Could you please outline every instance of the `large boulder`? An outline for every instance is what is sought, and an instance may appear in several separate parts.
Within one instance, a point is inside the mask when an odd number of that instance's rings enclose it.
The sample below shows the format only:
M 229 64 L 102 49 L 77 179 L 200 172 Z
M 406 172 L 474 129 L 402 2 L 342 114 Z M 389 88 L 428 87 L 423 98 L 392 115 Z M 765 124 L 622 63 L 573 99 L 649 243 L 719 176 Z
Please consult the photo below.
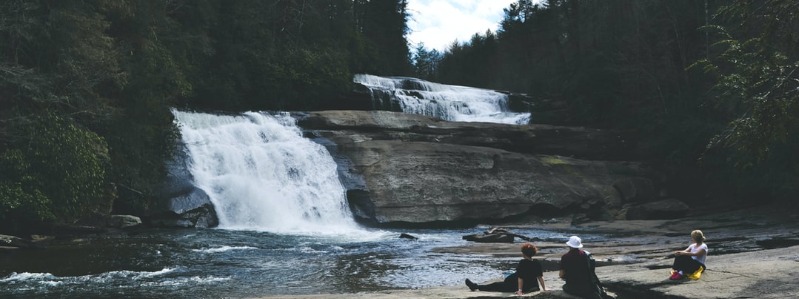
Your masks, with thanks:
M 111 215 L 99 213 L 93 213 L 77 222 L 78 225 L 99 228 L 116 228 L 118 229 L 134 227 L 142 224 L 141 218 L 133 215 Z
M 218 226 L 218 219 L 213 205 L 207 193 L 201 189 L 193 187 L 186 189 L 183 194 L 176 194 L 163 200 L 159 209 L 148 218 L 148 222 L 151 226 L 164 227 L 173 227 L 188 228 L 192 227 L 201 228 L 206 228 Z
M 117 228 L 125 228 L 134 227 L 142 224 L 141 218 L 136 216 L 130 215 L 110 215 L 107 223 L 108 227 Z
M 19 238 L 19 237 L 7 235 L 0 235 L 0 248 L 29 248 L 32 246 L 30 241 Z
M 613 186 L 619 193 L 623 202 L 647 202 L 652 201 L 655 197 L 655 189 L 653 181 L 651 179 L 639 177 L 634 177 L 632 178 L 625 178 L 613 183 Z
M 475 234 L 467 235 L 462 237 L 463 240 L 481 243 L 514 243 L 514 235 L 504 234 L 499 233 L 497 234 Z
M 581 156 L 603 156 L 590 150 L 595 147 L 600 152 L 603 144 L 614 143 L 594 136 L 616 136 L 599 130 L 545 126 L 521 126 L 497 124 L 444 122 L 430 117 L 382 111 L 325 111 L 309 113 L 297 123 L 304 128 L 311 130 L 317 141 L 327 146 L 339 164 L 339 172 L 347 192 L 349 203 L 356 217 L 363 221 L 380 224 L 451 222 L 471 222 L 502 219 L 520 215 L 582 212 L 595 215 L 610 202 L 622 202 L 612 183 L 628 178 L 644 176 L 648 171 L 637 162 L 587 160 L 551 154 L 536 154 L 564 152 Z M 566 145 L 556 131 L 570 132 L 569 140 L 581 140 Z
M 630 207 L 625 217 L 630 220 L 655 219 L 674 219 L 683 217 L 687 215 L 689 208 L 685 203 L 676 199 L 666 199 L 657 201 L 641 204 Z
M 340 150 L 349 153 L 354 166 L 362 172 L 366 182 L 369 201 L 365 201 L 363 197 L 350 201 L 356 216 L 381 223 L 392 222 L 405 222 L 462 221 L 505 218 L 538 210 L 544 211 L 588 210 L 602 206 L 605 198 L 616 196 L 614 189 L 608 187 L 620 174 L 614 172 L 613 167 L 606 162 L 586 161 L 557 156 L 524 155 L 491 148 L 422 142 L 382 141 L 363 141 L 349 144 L 340 143 Z
M 166 163 L 168 174 L 166 180 L 156 196 L 159 200 L 157 206 L 151 210 L 146 222 L 152 226 L 167 227 L 198 227 L 203 228 L 214 227 L 218 225 L 218 218 L 213 205 L 207 193 L 194 185 L 192 176 L 187 166 L 188 154 L 184 143 L 180 142 L 171 160 Z
M 320 111 L 299 115 L 298 125 L 305 129 L 327 131 L 354 131 L 371 139 L 433 142 L 496 148 L 518 153 L 559 155 L 592 160 L 617 160 L 628 159 L 636 155 L 634 144 L 622 132 L 578 127 L 555 126 L 542 124 L 520 125 L 468 122 L 451 122 L 426 116 L 385 111 Z

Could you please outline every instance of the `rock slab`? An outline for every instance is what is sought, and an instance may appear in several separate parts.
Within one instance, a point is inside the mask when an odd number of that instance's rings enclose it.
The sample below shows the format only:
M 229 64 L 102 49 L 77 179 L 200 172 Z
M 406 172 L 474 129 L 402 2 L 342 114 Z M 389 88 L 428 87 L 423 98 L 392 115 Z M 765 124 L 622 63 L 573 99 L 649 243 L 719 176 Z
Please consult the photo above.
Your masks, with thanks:
M 382 111 L 319 111 L 301 116 L 298 124 L 334 154 L 353 214 L 361 221 L 378 224 L 474 223 L 531 214 L 588 213 L 594 218 L 606 217 L 624 201 L 613 183 L 627 180 L 650 181 L 650 171 L 640 163 L 614 160 L 610 158 L 625 152 L 624 139 L 612 132 L 590 129 L 535 125 L 524 126 L 500 124 L 447 122 L 424 116 Z

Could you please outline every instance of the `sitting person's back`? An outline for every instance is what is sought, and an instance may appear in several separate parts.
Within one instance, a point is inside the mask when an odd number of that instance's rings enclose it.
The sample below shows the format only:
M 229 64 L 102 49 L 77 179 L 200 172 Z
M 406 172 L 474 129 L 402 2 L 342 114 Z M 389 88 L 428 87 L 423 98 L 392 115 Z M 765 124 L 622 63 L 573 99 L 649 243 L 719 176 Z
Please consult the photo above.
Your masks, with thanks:
M 562 289 L 567 293 L 585 298 L 601 298 L 599 290 L 596 283 L 593 279 L 593 275 L 590 264 L 588 253 L 580 249 L 583 246 L 579 237 L 572 236 L 566 245 L 570 247 L 569 252 L 563 255 L 560 262 L 560 278 L 564 279 L 565 283 Z
M 507 292 L 514 292 L 518 295 L 535 291 L 547 290 L 543 278 L 543 271 L 540 261 L 531 258 L 539 251 L 532 243 L 524 243 L 521 250 L 523 257 L 518 264 L 515 272 L 507 277 L 501 282 L 496 282 L 489 284 L 477 284 L 468 279 L 464 281 L 471 291 L 479 290 L 482 291 Z

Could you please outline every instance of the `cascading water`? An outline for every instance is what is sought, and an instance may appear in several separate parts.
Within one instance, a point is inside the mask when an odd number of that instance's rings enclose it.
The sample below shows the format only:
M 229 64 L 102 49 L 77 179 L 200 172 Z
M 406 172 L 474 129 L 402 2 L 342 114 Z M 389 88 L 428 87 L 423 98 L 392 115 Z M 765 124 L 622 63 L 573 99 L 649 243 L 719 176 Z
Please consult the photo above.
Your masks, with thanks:
M 56 238 L 53 244 L 36 250 L 8 250 L 0 255 L 0 298 L 115 298 L 120 296 L 134 298 L 254 298 L 272 295 L 292 295 L 335 294 L 462 285 L 463 276 L 482 281 L 495 279 L 497 274 L 516 264 L 516 259 L 487 259 L 482 255 L 438 253 L 434 248 L 468 246 L 461 236 L 483 232 L 487 227 L 458 230 L 402 229 L 419 238 L 412 242 L 399 238 L 400 231 L 361 228 L 355 224 L 345 203 L 344 189 L 338 180 L 335 163 L 324 147 L 304 138 L 292 118 L 285 114 L 273 115 L 251 112 L 233 116 L 173 111 L 188 149 L 189 165 L 197 186 L 206 191 L 215 205 L 223 230 L 177 230 L 143 229 L 130 234 L 116 233 L 77 240 Z M 565 239 L 567 234 L 519 229 L 514 232 L 544 239 Z
M 449 121 L 468 122 L 485 122 L 515 124 L 529 124 L 531 113 L 518 113 L 510 112 L 508 106 L 508 95 L 490 90 L 461 86 L 439 84 L 414 78 L 402 77 L 381 77 L 365 74 L 355 74 L 354 82 L 366 86 L 371 92 L 373 102 L 381 106 L 398 103 L 403 112 L 438 117 Z
M 191 160 L 189 164 L 196 185 L 208 193 L 215 206 L 220 222 L 219 227 L 224 229 L 265 231 L 283 233 L 316 234 L 322 233 L 337 234 L 352 231 L 357 229 L 346 202 L 345 191 L 338 179 L 335 162 L 324 147 L 303 137 L 293 118 L 286 114 L 270 115 L 265 113 L 249 112 L 236 116 L 229 116 L 173 111 Z

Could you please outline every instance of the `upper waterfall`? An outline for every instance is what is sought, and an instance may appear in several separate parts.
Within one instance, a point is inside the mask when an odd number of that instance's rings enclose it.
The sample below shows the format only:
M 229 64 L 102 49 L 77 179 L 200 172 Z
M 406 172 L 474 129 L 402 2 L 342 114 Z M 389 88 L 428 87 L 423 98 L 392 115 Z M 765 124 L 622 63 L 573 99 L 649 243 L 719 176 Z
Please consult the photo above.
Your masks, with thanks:
M 449 121 L 470 122 L 485 122 L 515 124 L 529 124 L 531 113 L 516 113 L 509 111 L 507 94 L 491 90 L 461 86 L 440 84 L 409 77 L 382 77 L 365 74 L 355 74 L 353 81 L 369 88 L 373 101 L 380 105 L 397 103 L 403 112 L 438 117 Z
M 216 115 L 172 110 L 189 153 L 189 167 L 197 186 L 208 193 L 218 214 L 221 228 L 267 231 L 282 233 L 340 233 L 353 230 L 357 227 L 346 202 L 345 190 L 338 179 L 335 162 L 324 147 L 303 137 L 293 118 L 286 113 L 274 115 L 263 113 L 249 112 L 234 116 Z

